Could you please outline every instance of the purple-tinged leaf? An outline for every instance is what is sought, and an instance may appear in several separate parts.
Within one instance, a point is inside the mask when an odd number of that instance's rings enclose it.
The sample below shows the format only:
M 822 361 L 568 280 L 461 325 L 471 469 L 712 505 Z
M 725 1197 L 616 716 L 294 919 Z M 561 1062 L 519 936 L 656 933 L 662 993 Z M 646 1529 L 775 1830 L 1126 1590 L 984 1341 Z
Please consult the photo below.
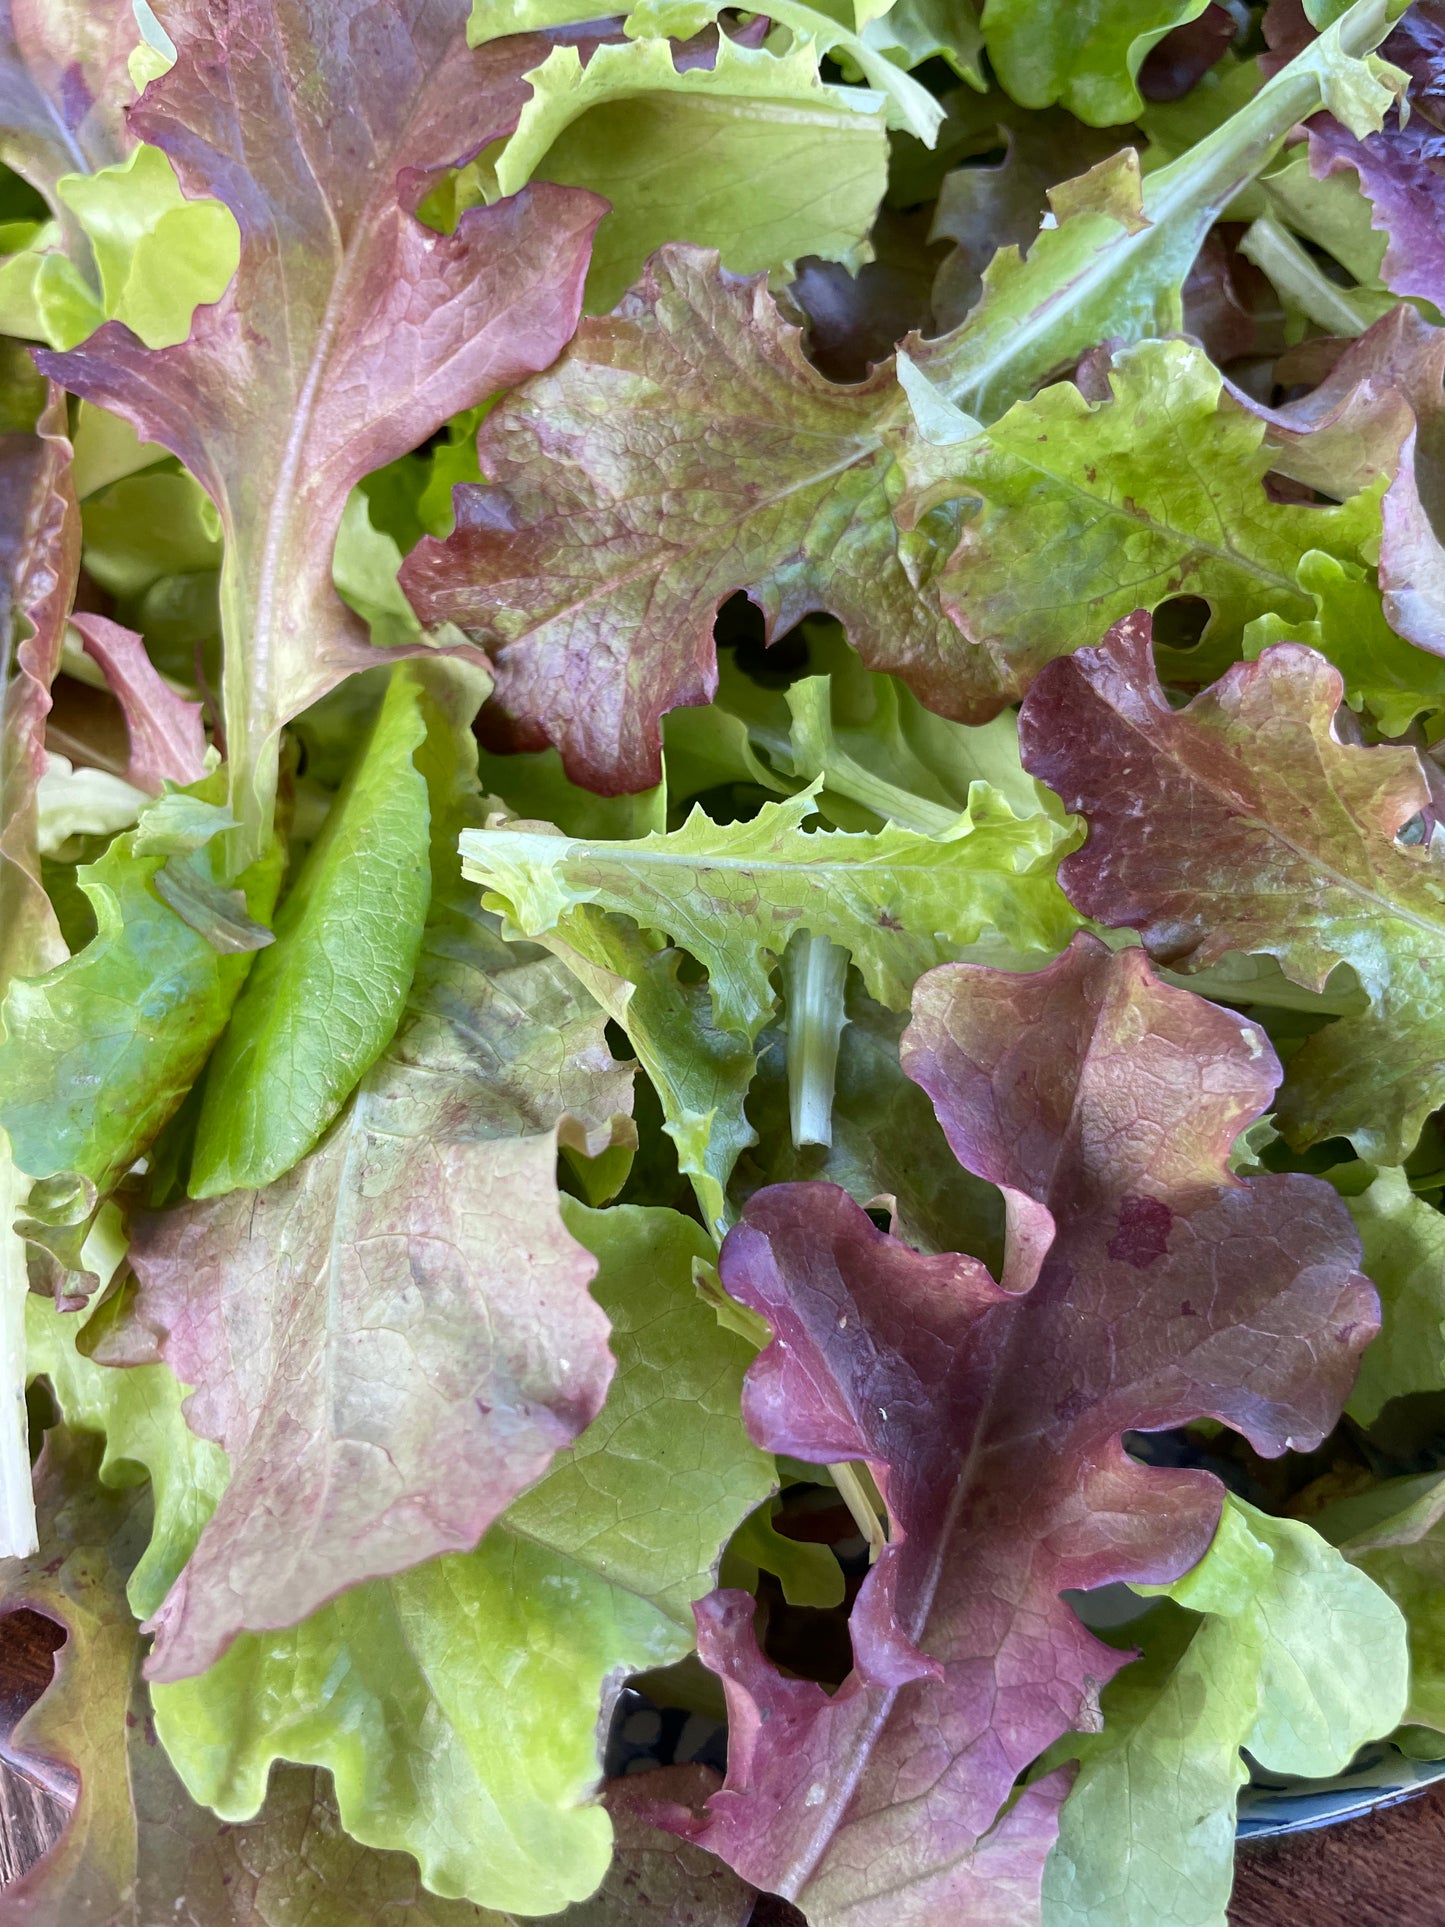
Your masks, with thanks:
M 1375 1162 L 1402 1163 L 1429 1112 L 1445 1100 L 1445 855 L 1398 841 L 1402 828 L 1431 802 L 1425 772 L 1412 748 L 1349 746 L 1334 730 L 1344 683 L 1322 654 L 1285 642 L 1232 669 L 1180 711 L 1172 709 L 1153 669 L 1148 618 L 1140 614 L 1118 623 L 1100 647 L 1051 664 L 1031 690 L 1020 718 L 1024 762 L 1090 824 L 1086 845 L 1061 865 L 1060 880 L 1077 908 L 1107 924 L 1138 929 L 1151 956 L 1178 968 L 1202 968 L 1234 951 L 1273 956 L 1292 979 L 1318 992 L 1339 962 L 1352 965 L 1371 1008 L 1317 1030 L 1291 1059 L 1275 1117 L 1291 1141 L 1306 1144 L 1345 1134 Z
M 648 788 L 661 778 L 660 719 L 669 709 L 708 702 L 717 688 L 713 620 L 723 600 L 742 589 L 762 608 L 770 636 L 822 607 L 839 616 L 867 664 L 899 674 L 929 706 L 952 716 L 994 713 L 1005 698 L 986 682 L 991 668 L 944 617 L 932 588 L 930 551 L 894 528 L 888 491 L 895 464 L 880 434 L 888 412 L 907 408 L 888 368 L 849 388 L 829 383 L 804 358 L 797 329 L 784 323 L 761 277 L 746 280 L 720 269 L 715 252 L 672 244 L 654 254 L 641 284 L 609 318 L 584 320 L 560 362 L 489 414 L 479 434 L 479 465 L 496 486 L 459 489 L 457 529 L 445 542 L 425 539 L 403 565 L 402 582 L 424 621 L 454 621 L 494 654 L 498 685 L 486 715 L 500 744 L 531 750 L 555 743 L 572 780 L 606 795 Z
M 181 698 L 165 683 L 147 657 L 142 637 L 112 620 L 95 614 L 77 613 L 70 618 L 124 713 L 130 748 L 125 777 L 135 787 L 160 795 L 166 780 L 184 786 L 200 781 L 206 773 L 202 704 Z
M 50 1429 L 36 1473 L 41 1548 L 32 1558 L 7 1562 L 0 1586 L 0 1640 L 6 1636 L 4 1616 L 20 1608 L 42 1613 L 65 1631 L 52 1684 L 4 1737 L 8 1754 L 72 1805 L 60 1837 L 42 1858 L 0 1891 L 0 1927 L 275 1927 L 283 1919 L 322 1927 L 513 1927 L 509 1919 L 465 1901 L 440 1899 L 425 1889 L 409 1855 L 362 1848 L 342 1830 L 326 1772 L 279 1765 L 272 1775 L 263 1812 L 242 1824 L 225 1821 L 190 1799 L 158 1740 L 141 1669 L 144 1646 L 126 1600 L 126 1578 L 146 1545 L 151 1511 L 149 1488 L 103 1480 L 101 1443 L 94 1433 Z M 696 1927 L 735 1927 L 725 1916 Z
M 614 1064 L 603 1040 L 603 1016 L 556 961 L 502 943 L 478 912 L 455 910 L 430 923 L 406 1019 L 326 1139 L 281 1181 L 143 1218 L 131 1246 L 138 1320 L 160 1336 L 162 1355 L 183 1382 L 197 1387 L 185 1409 L 192 1430 L 225 1446 L 233 1478 L 184 1571 L 154 1618 L 153 1677 L 176 1680 L 205 1670 L 240 1631 L 289 1627 L 359 1580 L 399 1572 L 443 1551 L 472 1548 L 497 1516 L 597 1414 L 612 1374 L 607 1319 L 586 1291 L 597 1264 L 561 1220 L 555 1174 L 559 1137 L 588 1154 L 606 1149 L 630 1110 L 632 1067 Z
M 71 475 L 71 455 L 64 395 L 52 384 L 33 433 L 22 429 L 0 434 L 0 636 L 5 660 L 0 665 L 0 986 L 13 976 L 36 974 L 63 960 L 68 953 L 41 879 L 37 845 L 36 786 L 46 766 L 44 733 L 61 652 L 65 622 L 80 563 L 80 521 Z
M 1347 1211 L 1322 1181 L 1293 1175 L 1237 1180 L 1227 1165 L 1232 1142 L 1269 1104 L 1279 1067 L 1262 1033 L 1241 1017 L 1156 981 L 1144 956 L 1080 935 L 1058 962 L 1033 975 L 947 964 L 919 979 L 904 1066 L 929 1094 L 959 1162 L 1004 1191 L 1011 1233 L 1002 1286 L 972 1257 L 922 1255 L 876 1229 L 863 1210 L 832 1185 L 786 1184 L 756 1194 L 722 1248 L 726 1289 L 770 1322 L 774 1336 L 745 1381 L 744 1419 L 760 1444 L 811 1461 L 866 1460 L 890 1508 L 892 1535 L 853 1607 L 854 1670 L 836 1694 L 781 1675 L 757 1653 L 747 1595 L 716 1593 L 698 1609 L 703 1652 L 728 1693 L 731 1743 L 729 1781 L 700 1818 L 674 1812 L 668 1822 L 720 1853 L 747 1878 L 799 1901 L 814 1927 L 1036 1922 L 1038 1886 L 1066 1779 L 1050 1775 L 1003 1812 L 1017 1777 L 1057 1736 L 1098 1719 L 1097 1693 L 1124 1659 L 1085 1630 L 1058 1594 L 1120 1580 L 1158 1584 L 1183 1574 L 1209 1547 L 1223 1493 L 1210 1474 L 1144 1468 L 1125 1453 L 1122 1435 L 1215 1416 L 1269 1455 L 1314 1445 L 1333 1425 L 1379 1317 Z
M 188 341 L 150 352 L 121 324 L 109 323 L 71 354 L 41 357 L 48 372 L 179 456 L 214 500 L 226 539 L 222 586 L 226 731 L 240 864 L 264 847 L 273 808 L 279 729 L 350 672 L 384 659 L 332 586 L 332 554 L 347 494 L 358 478 L 402 455 L 456 414 L 551 362 L 575 326 L 593 230 L 606 205 L 585 191 L 542 184 L 464 215 L 449 237 L 424 228 L 412 213 L 434 176 L 512 130 L 547 42 L 523 35 L 474 52 L 465 46 L 465 0 L 182 0 L 165 14 L 179 57 L 130 114 L 131 130 L 168 154 L 189 197 L 213 196 L 232 209 L 241 230 L 240 268 L 222 300 L 198 312 Z
M 64 224 L 70 217 L 54 192 L 57 179 L 69 173 L 89 173 L 121 161 L 134 145 L 123 112 L 134 96 L 126 61 L 142 39 L 131 0 L 0 0 L 0 158 L 46 197 Z

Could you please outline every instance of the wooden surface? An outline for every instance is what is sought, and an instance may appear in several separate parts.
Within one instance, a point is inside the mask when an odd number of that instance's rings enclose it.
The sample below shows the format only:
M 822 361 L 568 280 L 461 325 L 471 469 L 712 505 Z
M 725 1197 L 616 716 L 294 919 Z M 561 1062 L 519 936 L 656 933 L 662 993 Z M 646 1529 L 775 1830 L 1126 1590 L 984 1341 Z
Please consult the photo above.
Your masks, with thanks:
M 1444 1784 L 1398 1806 L 1332 1828 L 1244 1847 L 1238 1857 L 1230 1927 L 1445 1927 L 1445 1788 Z M 36 1614 L 21 1612 L 0 1619 L 0 1887 L 14 1879 L 39 1857 L 63 1827 L 71 1790 L 53 1778 L 48 1782 L 15 1758 L 9 1742 L 14 1723 L 50 1682 L 58 1627 Z M 754 1927 L 795 1927 L 802 1917 L 784 1903 L 764 1897 L 754 1916 Z

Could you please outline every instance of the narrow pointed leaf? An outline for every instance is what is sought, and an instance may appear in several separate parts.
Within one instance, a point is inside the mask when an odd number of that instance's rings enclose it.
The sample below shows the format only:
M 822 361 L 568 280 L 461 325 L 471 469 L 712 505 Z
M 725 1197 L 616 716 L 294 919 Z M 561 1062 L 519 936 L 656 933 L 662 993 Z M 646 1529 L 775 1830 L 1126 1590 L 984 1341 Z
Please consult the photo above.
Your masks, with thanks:
M 949 834 L 934 839 L 891 825 L 874 835 L 802 829 L 815 804 L 809 793 L 765 806 L 751 821 L 719 826 L 697 809 L 679 831 L 609 845 L 508 829 L 470 831 L 463 838 L 464 873 L 482 884 L 523 935 L 545 933 L 575 904 L 592 904 L 675 939 L 707 966 L 718 1025 L 751 1038 L 774 1006 L 768 976 L 796 930 L 827 936 L 850 951 L 873 995 L 900 1009 L 918 972 L 991 932 L 1021 949 L 1055 949 L 1069 934 L 1069 919 L 1052 878 L 1060 850 L 1071 842 L 1071 829 L 1042 814 L 1019 820 L 986 785 L 977 784 Z
M 422 686 L 404 667 L 395 671 L 370 738 L 277 918 L 276 941 L 257 961 L 207 1072 L 188 1189 L 199 1199 L 242 1188 L 257 1190 L 286 1174 L 310 1150 L 393 1035 L 402 1013 L 421 945 L 431 887 L 429 864 L 430 816 L 426 781 L 414 759 L 428 732 Z

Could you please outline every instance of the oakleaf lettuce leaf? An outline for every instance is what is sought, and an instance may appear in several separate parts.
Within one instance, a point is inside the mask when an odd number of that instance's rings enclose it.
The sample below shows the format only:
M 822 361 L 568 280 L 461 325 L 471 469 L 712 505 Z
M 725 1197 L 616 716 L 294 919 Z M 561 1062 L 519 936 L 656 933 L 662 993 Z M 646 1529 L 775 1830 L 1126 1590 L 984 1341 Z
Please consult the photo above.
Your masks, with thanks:
M 53 386 L 39 392 L 27 369 L 7 360 L 4 387 L 5 419 L 0 441 L 0 634 L 5 650 L 0 706 L 0 986 L 17 974 L 32 974 L 60 962 L 67 952 L 41 879 L 37 846 L 36 787 L 46 768 L 44 731 L 80 560 L 80 524 L 71 475 L 71 449 L 63 394 Z
M 1335 1421 L 1377 1314 L 1345 1208 L 1321 1181 L 1293 1175 L 1236 1179 L 1227 1164 L 1234 1138 L 1269 1105 L 1279 1065 L 1254 1024 L 1157 981 L 1139 950 L 1113 953 L 1082 933 L 1059 961 L 1032 975 L 946 964 L 919 981 L 903 1054 L 965 1168 L 1002 1188 L 1010 1227 L 1001 1284 L 975 1258 L 921 1254 L 877 1229 L 859 1205 L 828 1184 L 778 1185 L 754 1195 L 720 1256 L 725 1289 L 768 1320 L 775 1338 L 748 1373 L 743 1411 L 753 1437 L 798 1459 L 867 1461 L 890 1510 L 890 1535 L 852 1610 L 854 1669 L 837 1693 L 780 1674 L 757 1650 L 749 1597 L 723 1591 L 698 1607 L 701 1652 L 725 1684 L 732 1742 L 728 1783 L 701 1816 L 671 1818 L 756 1883 L 794 1897 L 818 1926 L 1033 1918 L 1066 1778 L 1050 1774 L 1009 1803 L 1016 1776 L 1069 1727 L 1089 1725 L 1097 1691 L 1124 1661 L 1077 1622 L 1059 1592 L 1117 1581 L 1169 1583 L 1204 1556 L 1217 1528 L 1223 1491 L 1208 1473 L 1146 1469 L 1125 1453 L 1121 1434 L 1214 1415 L 1271 1455 L 1321 1439 Z
M 941 581 L 941 597 L 962 631 L 994 665 L 998 687 L 1022 695 L 1046 660 L 1094 641 L 1118 618 L 1180 594 L 1203 597 L 1211 616 L 1200 643 L 1201 660 L 1213 664 L 1233 659 L 1245 624 L 1267 614 L 1298 620 L 1310 613 L 1295 571 L 1303 552 L 1316 549 L 1356 564 L 1379 532 L 1378 487 L 1329 508 L 1272 503 L 1263 486 L 1271 462 L 1263 425 L 1223 400 L 1223 379 L 1197 347 L 1177 341 L 1144 343 L 1115 355 L 1109 372 L 1111 398 L 1091 405 L 1072 382 L 1057 383 L 1016 407 L 958 454 L 918 502 L 921 510 L 945 493 L 981 498 L 982 508 L 965 522 Z
M 811 790 L 763 807 L 754 819 L 718 825 L 698 807 L 679 830 L 609 844 L 508 827 L 469 831 L 462 838 L 463 868 L 523 936 L 539 936 L 579 903 L 623 915 L 678 942 L 706 965 L 718 1025 L 751 1039 L 775 1005 L 768 976 L 793 932 L 807 930 L 847 947 L 874 996 L 900 1009 L 920 971 L 992 933 L 1021 950 L 1056 950 L 1069 936 L 1073 922 L 1053 880 L 1060 853 L 1073 842 L 1073 827 L 1041 812 L 1021 819 L 986 784 L 978 783 L 944 835 L 931 837 L 890 824 L 875 834 L 803 829 L 816 807 Z
M 1160 1589 L 1179 1606 L 1158 1608 L 1138 1629 L 1145 1655 L 1116 1675 L 1102 1694 L 1103 1731 L 1067 1741 L 1060 1750 L 1082 1763 L 1061 1813 L 1060 1838 L 1044 1873 L 1045 1927 L 1224 1927 L 1233 1869 L 1236 1793 L 1248 1776 L 1240 1748 L 1268 1772 L 1319 1779 L 1343 1772 L 1362 1743 L 1392 1731 L 1405 1710 L 1409 1676 L 1405 1620 L 1387 1594 L 1307 1525 L 1264 1515 L 1230 1495 L 1207 1555 L 1184 1578 Z
M 818 608 L 839 616 L 868 667 L 897 673 L 927 706 L 959 721 L 985 722 L 1018 693 L 957 631 L 939 602 L 937 572 L 962 513 L 955 503 L 916 528 L 897 528 L 892 509 L 921 471 L 916 409 L 886 366 L 846 389 L 821 378 L 762 286 L 732 278 L 710 254 L 679 244 L 660 249 L 612 318 L 584 321 L 556 367 L 503 400 L 481 427 L 478 458 L 491 486 L 457 491 L 457 530 L 443 543 L 425 539 L 404 563 L 401 584 L 426 623 L 454 622 L 494 656 L 498 687 L 489 713 L 496 743 L 527 751 L 557 745 L 571 779 L 607 794 L 651 788 L 661 777 L 659 718 L 671 708 L 710 701 L 717 687 L 712 622 L 726 596 L 744 590 L 762 610 L 770 637 Z M 923 385 L 969 413 L 960 432 L 995 416 L 1101 341 L 1177 330 L 1184 277 L 1217 213 L 1269 159 L 1297 119 L 1343 89 L 1375 124 L 1392 96 L 1357 57 L 1386 32 L 1386 0 L 1363 0 L 1196 148 L 1142 182 L 1132 149 L 1054 191 L 1055 224 L 1040 231 L 1027 257 L 1000 249 L 976 311 L 940 341 L 909 346 Z
M 1101 646 L 1055 662 L 1037 680 L 1020 716 L 1024 762 L 1090 823 L 1088 842 L 1060 867 L 1064 887 L 1079 910 L 1108 924 L 1136 928 L 1157 960 L 1186 969 L 1206 967 L 1232 951 L 1274 956 L 1290 978 L 1321 991 L 1337 963 L 1351 963 L 1371 1008 L 1321 1029 L 1292 1057 L 1276 1115 L 1281 1131 L 1300 1145 L 1343 1134 L 1374 1162 L 1401 1162 L 1445 1092 L 1439 965 L 1445 857 L 1435 848 L 1402 843 L 1399 833 L 1430 801 L 1426 775 L 1414 749 L 1347 745 L 1334 728 L 1344 689 L 1340 675 L 1320 654 L 1285 642 L 1232 669 L 1180 711 L 1172 709 L 1153 669 L 1147 616 L 1120 622 Z
M 599 202 L 580 191 L 544 185 L 464 216 L 450 237 L 425 229 L 411 213 L 433 173 L 464 161 L 514 126 L 542 46 L 524 38 L 484 53 L 466 49 L 459 10 L 415 0 L 245 0 L 239 7 L 189 0 L 166 15 L 178 57 L 129 115 L 132 129 L 171 158 L 188 196 L 211 196 L 229 206 L 241 229 L 240 265 L 223 298 L 200 312 L 187 342 L 152 352 L 115 322 L 68 355 L 39 357 L 69 389 L 107 408 L 179 457 L 212 498 L 226 539 L 221 592 L 225 664 L 223 692 L 235 834 L 230 856 L 236 870 L 261 852 L 270 834 L 280 727 L 350 672 L 377 659 L 363 627 L 335 594 L 331 557 L 349 489 L 365 474 L 409 450 L 459 412 L 550 361 L 573 329 Z

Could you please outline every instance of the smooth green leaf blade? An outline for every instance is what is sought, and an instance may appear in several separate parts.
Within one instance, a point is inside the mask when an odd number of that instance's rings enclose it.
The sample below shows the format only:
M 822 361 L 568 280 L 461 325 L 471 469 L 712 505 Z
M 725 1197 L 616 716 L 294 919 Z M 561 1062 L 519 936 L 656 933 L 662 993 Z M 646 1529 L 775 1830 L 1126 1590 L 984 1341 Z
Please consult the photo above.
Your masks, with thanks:
M 241 1187 L 259 1189 L 283 1175 L 310 1151 L 396 1030 L 419 953 L 431 887 L 429 863 L 430 815 L 426 781 L 414 762 L 426 734 L 422 686 L 406 666 L 398 666 L 368 742 L 277 918 L 275 943 L 259 957 L 210 1065 L 193 1156 L 189 1195 L 207 1199 Z
M 751 1039 L 774 1006 L 768 978 L 794 930 L 808 929 L 848 948 L 875 997 L 902 1009 L 918 973 L 989 934 L 1021 949 L 1052 950 L 1066 942 L 1072 925 L 1052 875 L 1073 831 L 1043 815 L 1019 820 L 986 785 L 978 784 L 949 836 L 934 839 L 890 825 L 874 835 L 802 830 L 816 806 L 812 792 L 765 806 L 751 821 L 719 826 L 697 809 L 679 831 L 612 845 L 507 829 L 467 832 L 463 839 L 464 874 L 480 882 L 526 936 L 550 930 L 576 904 L 593 904 L 670 936 L 706 964 L 719 1025 Z
M 1206 1559 L 1165 1592 L 1204 1617 L 1193 1625 L 1182 1615 L 1167 1617 L 1152 1639 L 1146 1626 L 1146 1656 L 1104 1689 L 1102 1733 L 1064 1744 L 1081 1762 L 1045 1875 L 1044 1927 L 1224 1927 L 1233 1866 L 1235 1795 L 1248 1774 L 1239 1756 L 1242 1746 L 1268 1771 L 1320 1778 L 1342 1771 L 1363 1742 L 1391 1731 L 1405 1708 L 1408 1674 L 1404 1621 L 1389 1597 L 1306 1525 L 1261 1514 L 1230 1496 Z
M 87 947 L 46 975 L 13 983 L 0 1016 L 6 1035 L 0 1045 L 0 1124 L 9 1132 L 18 1165 L 36 1179 L 75 1173 L 103 1195 L 147 1148 L 196 1078 L 240 991 L 251 961 L 249 954 L 220 954 L 161 899 L 154 885 L 165 855 L 135 856 L 134 831 L 115 840 L 98 862 L 81 871 L 80 882 L 95 909 L 98 933 Z M 277 849 L 243 878 L 250 915 L 268 919 L 279 881 L 280 853 Z M 226 792 L 220 773 L 193 787 L 193 795 L 217 802 Z M 221 881 L 219 846 L 214 840 L 198 858 Z
M 987 0 L 981 22 L 991 63 L 1002 87 L 1025 107 L 1040 109 L 1059 102 L 1090 126 L 1112 126 L 1134 120 L 1143 104 L 1135 81 L 1146 54 L 1167 32 L 1202 13 L 1209 0 L 1084 0 L 1062 9 L 1043 0 Z
M 737 1408 L 750 1346 L 720 1327 L 692 1287 L 692 1258 L 711 1248 L 696 1226 L 670 1212 L 623 1207 L 599 1213 L 569 1204 L 567 1221 L 601 1259 L 594 1290 L 615 1331 L 619 1366 L 606 1406 L 577 1443 L 472 1552 L 448 1555 L 391 1580 L 358 1586 L 289 1633 L 243 1636 L 207 1675 L 154 1689 L 158 1731 L 193 1794 L 235 1820 L 257 1810 L 275 1757 L 327 1765 L 334 1775 L 342 1821 L 358 1840 L 414 1852 L 429 1887 L 521 1913 L 549 1913 L 591 1892 L 608 1868 L 611 1827 L 589 1798 L 597 1777 L 598 1699 L 623 1672 L 673 1662 L 693 1644 L 687 1599 L 708 1590 L 722 1541 L 776 1483 L 772 1459 L 748 1443 Z
M 1381 1294 L 1382 1328 L 1365 1352 L 1348 1411 L 1360 1425 L 1371 1426 L 1391 1397 L 1445 1390 L 1445 1215 L 1412 1192 L 1404 1169 L 1346 1165 L 1330 1175 L 1351 1210 L 1364 1247 L 1364 1268 Z M 1361 1175 L 1369 1180 L 1362 1190 L 1359 1183 Z
M 879 95 L 823 83 L 814 44 L 800 40 L 786 54 L 741 46 L 723 34 L 713 67 L 690 65 L 678 71 L 669 41 L 633 39 L 594 48 L 585 66 L 576 47 L 556 47 L 530 76 L 534 93 L 495 165 L 497 190 L 510 195 L 534 177 L 601 193 L 612 205 L 595 241 L 585 297 L 588 312 L 605 313 L 625 294 L 657 246 L 682 239 L 718 249 L 724 265 L 735 273 L 790 272 L 800 256 L 815 256 L 857 267 L 867 255 L 866 240 L 886 184 L 888 147 Z

